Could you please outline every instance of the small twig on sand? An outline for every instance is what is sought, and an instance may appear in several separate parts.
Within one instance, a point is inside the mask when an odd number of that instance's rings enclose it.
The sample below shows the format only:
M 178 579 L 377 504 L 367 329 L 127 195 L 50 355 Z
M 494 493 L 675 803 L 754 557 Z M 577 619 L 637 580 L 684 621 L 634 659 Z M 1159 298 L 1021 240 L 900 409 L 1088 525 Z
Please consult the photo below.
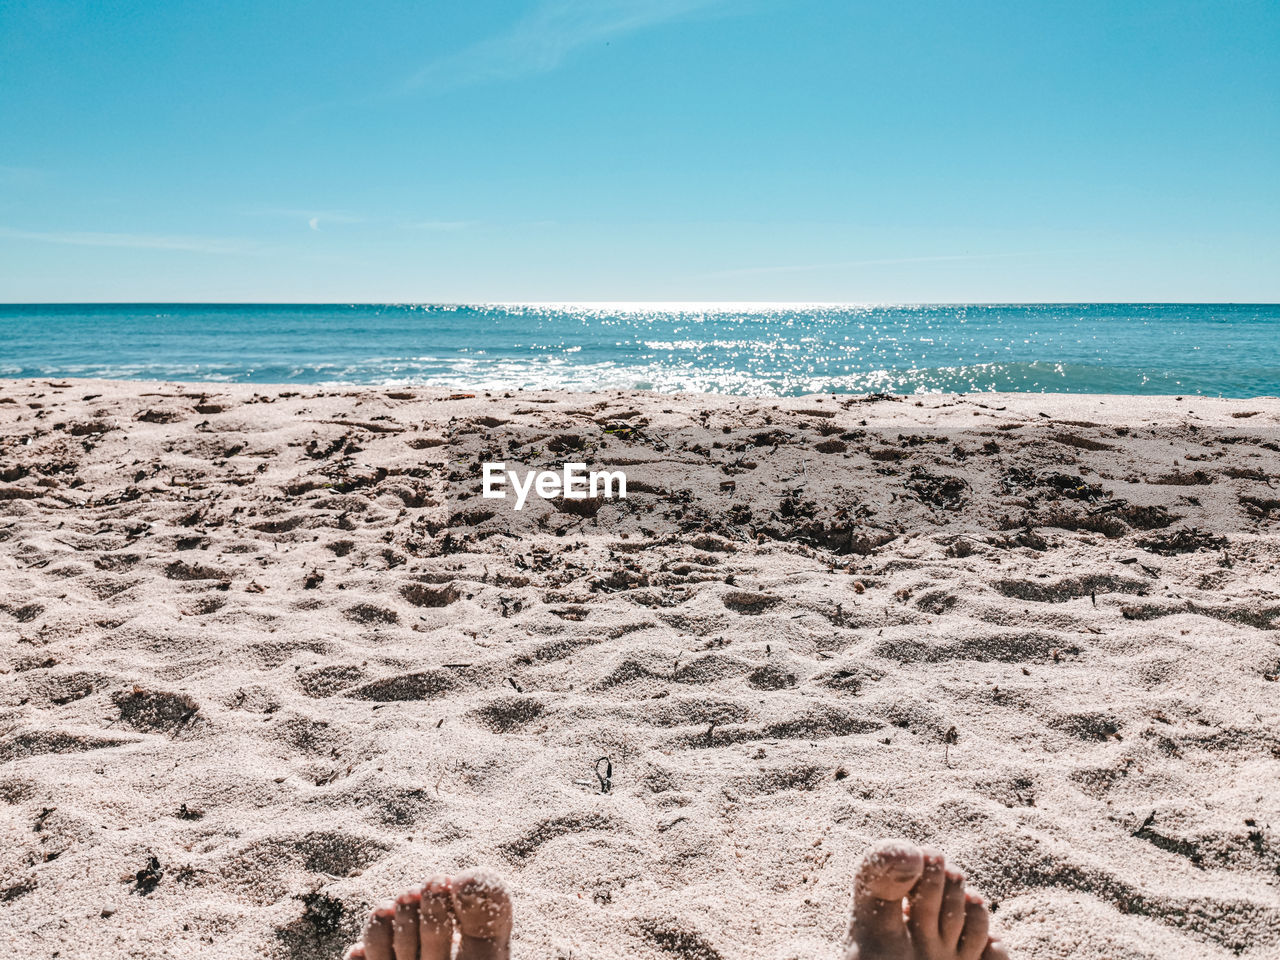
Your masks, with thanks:
M 611 791 L 612 765 L 611 758 L 606 756 L 600 758 L 595 765 L 595 773 L 600 785 L 601 792 L 606 794 Z M 605 764 L 605 769 L 602 775 L 600 767 L 601 762 Z
M 958 733 L 955 726 L 951 726 L 944 735 L 944 762 L 947 767 L 950 767 L 949 760 L 949 749 L 951 745 L 958 743 Z

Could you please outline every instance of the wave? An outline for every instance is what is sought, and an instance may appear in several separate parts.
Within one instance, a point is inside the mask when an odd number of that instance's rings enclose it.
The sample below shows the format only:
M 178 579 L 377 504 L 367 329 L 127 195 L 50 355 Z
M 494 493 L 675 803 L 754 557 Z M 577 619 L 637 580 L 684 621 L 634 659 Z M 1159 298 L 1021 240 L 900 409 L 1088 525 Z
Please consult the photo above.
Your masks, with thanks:
M 534 388 L 581 390 L 622 389 L 785 396 L 809 393 L 1024 392 L 1178 393 L 1241 396 L 1280 393 L 1280 307 L 1193 305 L 819 306 L 787 308 L 716 304 L 499 305 L 149 305 L 0 306 L 0 377 L 76 377 L 345 385 L 388 384 L 507 390 Z

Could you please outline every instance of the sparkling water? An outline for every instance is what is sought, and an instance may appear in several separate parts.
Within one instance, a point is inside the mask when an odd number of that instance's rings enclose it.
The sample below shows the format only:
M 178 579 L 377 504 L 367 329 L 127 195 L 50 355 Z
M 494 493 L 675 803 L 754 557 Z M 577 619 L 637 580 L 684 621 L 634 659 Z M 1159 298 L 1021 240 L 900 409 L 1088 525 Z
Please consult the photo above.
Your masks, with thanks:
M 651 304 L 525 305 L 103 305 L 0 305 L 0 376 L 129 378 L 300 384 L 418 384 L 464 389 L 558 388 L 579 390 L 617 388 L 775 395 L 833 392 L 1007 391 L 1247 396 L 1280 394 L 1280 305 L 1065 304 L 1059 305 L 895 305 L 891 306 Z

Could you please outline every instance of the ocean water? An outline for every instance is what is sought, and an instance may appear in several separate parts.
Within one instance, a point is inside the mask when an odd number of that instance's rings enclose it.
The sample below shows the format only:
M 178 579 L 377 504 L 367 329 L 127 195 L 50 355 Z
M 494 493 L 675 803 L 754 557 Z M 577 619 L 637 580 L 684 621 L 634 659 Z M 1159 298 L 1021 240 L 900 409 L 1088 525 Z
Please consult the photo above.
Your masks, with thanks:
M 1191 305 L 1145 304 L 815 306 L 664 305 L 0 305 L 0 377 L 81 377 L 304 384 L 417 384 L 472 389 L 561 388 L 578 390 L 612 388 L 719 392 L 760 396 L 831 392 L 1005 391 L 1248 396 L 1280 394 L 1280 305 Z

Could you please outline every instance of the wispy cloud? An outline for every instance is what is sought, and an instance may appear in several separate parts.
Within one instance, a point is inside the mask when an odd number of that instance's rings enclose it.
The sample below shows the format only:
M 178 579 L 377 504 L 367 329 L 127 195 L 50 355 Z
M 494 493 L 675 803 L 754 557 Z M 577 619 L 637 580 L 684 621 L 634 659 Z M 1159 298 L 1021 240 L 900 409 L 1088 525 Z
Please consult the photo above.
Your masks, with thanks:
M 341 211 L 305 208 L 265 207 L 242 211 L 246 216 L 271 217 L 296 220 L 300 224 L 304 224 L 314 231 L 318 231 L 322 224 L 355 224 L 368 222 L 370 218 Z
M 410 229 L 433 231 L 457 231 L 475 225 L 477 221 L 463 220 L 456 221 L 436 220 L 426 220 L 424 221 L 408 222 L 402 225 Z
M 574 51 L 584 46 L 723 6 L 726 0 L 547 0 L 505 33 L 489 38 L 455 54 L 429 63 L 409 78 L 403 86 L 404 92 L 426 88 L 438 90 L 550 72 L 556 68 Z
M 702 274 L 700 278 L 713 279 L 761 275 L 815 272 L 870 266 L 962 261 L 988 260 L 1023 257 L 1037 255 L 1032 252 L 964 254 L 854 260 L 796 265 L 766 266 L 731 269 Z
M 78 246 L 166 250 L 228 255 L 256 255 L 266 251 L 261 244 L 241 239 L 182 235 L 166 235 L 81 231 L 26 231 L 0 226 L 0 238 L 8 238 L 35 242 Z
M 308 208 L 264 207 L 241 210 L 242 215 L 258 217 L 272 217 L 292 220 L 317 232 L 327 225 L 345 225 L 364 224 L 376 228 L 389 228 L 444 232 L 458 231 L 475 225 L 480 221 L 435 219 L 407 220 L 396 217 L 365 215 L 340 211 Z

